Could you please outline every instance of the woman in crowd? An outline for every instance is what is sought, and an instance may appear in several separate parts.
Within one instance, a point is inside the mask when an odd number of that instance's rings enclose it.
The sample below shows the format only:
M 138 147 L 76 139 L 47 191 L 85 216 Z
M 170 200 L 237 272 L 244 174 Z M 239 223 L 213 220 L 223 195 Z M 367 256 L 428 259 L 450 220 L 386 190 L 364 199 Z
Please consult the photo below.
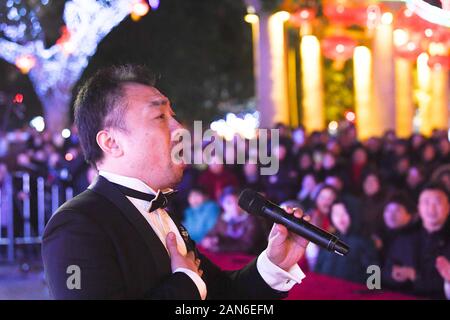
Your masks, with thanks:
M 351 211 L 351 207 L 342 200 L 336 200 L 331 207 L 330 218 L 332 224 L 336 230 L 335 234 L 343 241 L 349 245 L 351 249 L 345 257 L 340 256 L 322 249 L 320 249 L 314 271 L 336 277 L 355 282 L 365 283 L 367 276 L 367 267 L 371 265 L 378 265 L 378 257 L 374 245 L 372 241 L 357 234 L 352 228 L 352 216 L 356 215 Z
M 386 192 L 382 187 L 382 182 L 380 174 L 374 170 L 369 170 L 364 173 L 362 180 L 362 186 L 363 194 L 361 198 L 361 210 L 360 215 L 361 227 L 361 231 L 364 236 L 370 237 L 379 232 L 383 224 L 383 207 L 386 197 Z
M 313 207 L 314 203 L 312 197 L 312 195 L 317 185 L 317 180 L 314 174 L 313 173 L 309 173 L 303 177 L 302 182 L 301 188 L 297 195 L 297 200 L 300 201 L 302 207 L 305 212 L 309 210 Z
M 329 214 L 333 203 L 336 199 L 338 195 L 337 190 L 333 187 L 325 184 L 321 184 L 317 186 L 317 187 L 313 195 L 314 207 L 306 213 L 311 217 L 311 223 L 319 227 L 328 231 L 333 231 L 334 229 L 331 224 L 329 218 Z M 319 247 L 312 243 L 307 247 L 306 254 L 306 258 L 310 269 L 314 269 L 319 251 Z

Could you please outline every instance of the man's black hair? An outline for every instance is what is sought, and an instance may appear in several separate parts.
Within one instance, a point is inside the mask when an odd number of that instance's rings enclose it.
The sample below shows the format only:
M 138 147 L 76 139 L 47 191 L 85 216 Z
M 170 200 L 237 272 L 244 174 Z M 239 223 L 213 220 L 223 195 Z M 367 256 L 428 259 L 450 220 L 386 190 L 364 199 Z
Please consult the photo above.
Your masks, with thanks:
M 155 78 L 149 70 L 145 66 L 126 64 L 128 65 L 113 66 L 102 69 L 97 72 L 82 85 L 77 94 L 74 105 L 75 121 L 78 131 L 80 142 L 86 161 L 95 166 L 96 163 L 103 158 L 103 153 L 96 141 L 96 136 L 99 131 L 105 128 L 114 128 L 123 130 L 127 130 L 125 125 L 124 116 L 127 104 L 123 87 L 126 83 L 137 83 L 153 87 L 155 84 Z

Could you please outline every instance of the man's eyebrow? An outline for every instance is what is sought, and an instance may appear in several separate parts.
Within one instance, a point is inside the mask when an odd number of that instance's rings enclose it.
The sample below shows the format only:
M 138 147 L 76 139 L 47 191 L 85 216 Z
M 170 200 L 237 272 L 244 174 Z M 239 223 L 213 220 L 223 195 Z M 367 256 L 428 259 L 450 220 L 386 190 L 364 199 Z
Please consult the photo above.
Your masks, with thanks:
M 149 105 L 154 106 L 162 106 L 169 105 L 170 103 L 169 99 L 165 98 L 161 98 L 161 99 L 150 100 L 149 103 Z

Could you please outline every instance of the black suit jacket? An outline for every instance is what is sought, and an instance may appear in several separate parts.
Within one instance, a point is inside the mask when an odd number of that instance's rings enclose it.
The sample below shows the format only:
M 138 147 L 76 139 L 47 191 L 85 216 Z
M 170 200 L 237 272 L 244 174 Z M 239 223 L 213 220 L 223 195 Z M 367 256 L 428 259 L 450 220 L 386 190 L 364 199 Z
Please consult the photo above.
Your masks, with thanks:
M 90 188 L 60 207 L 51 219 L 45 229 L 42 245 L 42 253 L 45 271 L 52 296 L 58 299 L 200 299 L 200 295 L 194 282 L 185 273 L 172 273 L 169 256 L 164 246 L 149 224 L 138 210 L 116 187 L 103 177 L 99 176 Z M 256 259 L 240 271 L 228 272 L 223 271 L 200 254 L 201 264 L 200 268 L 205 272 L 202 277 L 208 287 L 207 299 L 267 299 L 284 298 L 286 294 L 272 289 L 263 281 L 256 268 Z M 81 289 L 68 289 L 67 280 L 73 274 L 67 271 L 70 265 L 79 266 L 81 273 Z M 188 248 L 194 245 L 189 238 Z

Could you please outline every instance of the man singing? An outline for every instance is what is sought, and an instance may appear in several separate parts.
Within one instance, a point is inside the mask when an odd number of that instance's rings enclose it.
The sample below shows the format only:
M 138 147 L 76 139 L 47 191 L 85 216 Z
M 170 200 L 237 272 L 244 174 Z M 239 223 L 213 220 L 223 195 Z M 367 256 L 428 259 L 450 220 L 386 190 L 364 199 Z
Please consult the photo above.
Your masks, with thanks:
M 290 232 L 283 226 L 275 224 L 269 236 L 268 246 L 256 259 L 240 270 L 232 272 L 224 272 L 199 253 L 184 228 L 171 218 L 164 208 L 171 196 L 172 190 L 182 178 L 184 166 L 171 160 L 171 149 L 174 144 L 170 135 L 181 126 L 174 117 L 168 98 L 154 87 L 154 82 L 144 67 L 126 65 L 104 69 L 98 72 L 81 87 L 75 102 L 75 119 L 86 160 L 97 168 L 99 175 L 86 191 L 61 206 L 49 221 L 43 237 L 42 250 L 45 271 L 52 296 L 57 299 L 276 299 L 286 297 L 289 290 L 305 277 L 297 263 L 303 255 L 308 241 Z M 302 212 L 289 210 L 290 214 L 301 218 Z M 79 278 L 73 282 L 74 271 Z

